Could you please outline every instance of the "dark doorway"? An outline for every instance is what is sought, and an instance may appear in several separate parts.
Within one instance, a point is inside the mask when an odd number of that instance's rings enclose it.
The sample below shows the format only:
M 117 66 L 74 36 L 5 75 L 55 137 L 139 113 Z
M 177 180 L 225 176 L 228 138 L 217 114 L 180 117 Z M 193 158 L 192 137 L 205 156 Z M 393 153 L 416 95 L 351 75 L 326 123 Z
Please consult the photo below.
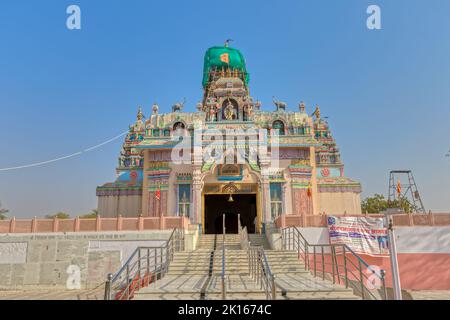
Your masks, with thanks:
M 249 233 L 255 233 L 255 226 L 254 224 L 257 213 L 256 202 L 256 194 L 232 194 L 233 202 L 229 202 L 229 194 L 224 194 L 222 195 L 205 195 L 205 234 L 222 234 L 223 214 L 226 215 L 225 221 L 226 233 L 229 234 L 238 233 L 238 213 L 240 215 L 242 227 L 246 226 Z

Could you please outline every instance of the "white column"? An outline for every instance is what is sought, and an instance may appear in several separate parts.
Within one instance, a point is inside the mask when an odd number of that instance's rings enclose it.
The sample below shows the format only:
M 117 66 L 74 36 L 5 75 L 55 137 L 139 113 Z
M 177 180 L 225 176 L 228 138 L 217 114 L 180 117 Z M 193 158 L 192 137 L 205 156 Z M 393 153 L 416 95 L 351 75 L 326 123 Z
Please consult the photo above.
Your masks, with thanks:
M 194 212 L 193 216 L 191 220 L 192 223 L 201 224 L 202 222 L 202 218 L 201 214 L 202 210 L 202 194 L 201 196 L 202 190 L 201 173 L 201 169 L 199 166 L 195 166 L 193 170 L 193 208 Z
M 289 183 L 283 183 L 281 187 L 282 195 L 282 214 L 285 215 L 286 215 L 287 212 L 286 211 L 287 206 L 286 205 L 286 194 L 287 184 Z

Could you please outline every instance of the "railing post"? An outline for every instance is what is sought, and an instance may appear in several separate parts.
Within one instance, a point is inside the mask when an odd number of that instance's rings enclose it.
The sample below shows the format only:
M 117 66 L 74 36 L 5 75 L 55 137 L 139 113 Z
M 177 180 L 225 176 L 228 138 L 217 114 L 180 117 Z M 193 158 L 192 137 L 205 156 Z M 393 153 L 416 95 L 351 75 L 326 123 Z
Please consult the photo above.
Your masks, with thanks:
M 380 272 L 382 283 L 382 285 L 383 289 L 382 289 L 384 296 L 384 300 L 388 300 L 387 290 L 386 286 L 385 277 L 386 273 L 385 270 L 381 269 Z
M 250 276 L 252 276 L 252 272 L 251 257 L 251 250 L 249 249 L 248 248 L 247 253 L 248 258 L 249 272 Z
M 127 264 L 126 269 L 126 281 L 127 279 L 126 296 L 127 300 L 129 300 L 130 292 L 130 286 L 129 269 L 129 264 Z
M 147 286 L 149 285 L 150 279 L 150 250 L 151 249 L 147 248 L 147 267 L 146 274 L 147 282 Z
M 332 270 L 333 284 L 337 283 L 335 281 L 335 250 L 334 246 L 331 246 L 331 260 Z M 338 278 L 339 280 L 339 277 Z
M 322 267 L 322 279 L 325 280 L 325 267 L 324 252 L 324 246 L 321 246 L 321 251 Z
M 260 275 L 261 271 L 260 264 L 260 256 L 259 258 L 260 254 L 259 251 L 256 251 L 256 283 L 257 285 L 260 284 Z
M 162 278 L 163 270 L 163 249 L 164 248 L 160 247 L 160 272 Z
M 157 260 L 157 255 L 158 257 L 157 253 L 157 249 L 159 248 L 154 248 L 155 253 L 154 256 L 154 269 L 156 272 Z
M 293 250 L 293 228 L 290 229 L 289 245 L 289 250 Z
M 107 276 L 107 279 L 105 283 L 104 300 L 111 300 L 111 283 L 113 276 L 110 272 Z
M 310 270 L 309 251 L 309 248 L 305 242 L 305 270 Z
M 238 213 L 238 232 L 240 235 L 241 231 L 241 226 L 240 213 Z
M 166 257 L 164 265 L 164 274 L 168 273 L 167 272 L 168 266 L 170 259 L 170 255 L 171 255 L 170 251 L 169 244 L 167 244 L 166 249 Z
M 136 249 L 138 250 L 138 290 L 140 289 L 141 273 L 141 250 L 140 248 Z
M 364 286 L 363 275 L 361 262 L 360 259 L 358 264 L 359 266 L 360 281 L 361 291 L 362 298 L 363 300 L 365 299 Z
M 221 282 L 222 280 L 222 285 L 221 283 L 222 289 L 222 300 L 226 300 L 225 284 L 225 276 L 223 276 Z
M 346 251 L 345 246 L 343 246 L 343 250 L 344 264 L 345 281 L 345 287 L 348 288 L 348 277 L 347 262 Z
M 223 241 L 225 241 L 225 235 L 226 231 L 225 222 L 225 214 L 223 214 L 223 226 L 222 231 L 223 237 Z
M 313 246 L 314 262 L 314 275 L 316 278 L 316 246 Z
M 275 281 L 275 277 L 272 273 L 271 279 L 272 291 L 272 299 L 275 300 L 276 300 L 276 290 Z

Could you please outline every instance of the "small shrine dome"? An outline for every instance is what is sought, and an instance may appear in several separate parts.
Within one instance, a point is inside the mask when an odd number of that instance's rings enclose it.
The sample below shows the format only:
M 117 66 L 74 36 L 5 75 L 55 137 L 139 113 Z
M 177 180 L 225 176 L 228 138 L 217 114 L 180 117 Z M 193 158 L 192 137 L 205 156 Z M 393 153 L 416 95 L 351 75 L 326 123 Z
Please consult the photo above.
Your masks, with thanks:
M 239 50 L 226 46 L 215 46 L 210 48 L 206 51 L 204 59 L 203 86 L 204 88 L 207 84 L 209 76 L 209 72 L 213 69 L 220 69 L 224 68 L 237 69 L 246 74 L 245 81 L 247 85 L 250 79 L 246 70 L 246 65 L 245 60 L 242 54 Z

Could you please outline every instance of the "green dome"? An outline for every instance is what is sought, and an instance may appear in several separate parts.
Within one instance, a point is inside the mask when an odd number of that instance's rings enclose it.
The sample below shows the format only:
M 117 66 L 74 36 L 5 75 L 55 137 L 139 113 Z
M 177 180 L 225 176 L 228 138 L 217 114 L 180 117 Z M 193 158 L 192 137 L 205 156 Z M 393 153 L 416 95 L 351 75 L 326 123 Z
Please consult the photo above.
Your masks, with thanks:
M 210 70 L 216 68 L 225 68 L 238 69 L 242 71 L 246 74 L 245 82 L 248 86 L 249 78 L 248 74 L 246 70 L 245 60 L 242 54 L 239 50 L 233 48 L 222 46 L 216 46 L 210 48 L 206 51 L 204 61 L 203 81 L 202 83 L 204 88 L 208 82 L 209 74 Z M 228 56 L 228 62 L 224 61 Z

